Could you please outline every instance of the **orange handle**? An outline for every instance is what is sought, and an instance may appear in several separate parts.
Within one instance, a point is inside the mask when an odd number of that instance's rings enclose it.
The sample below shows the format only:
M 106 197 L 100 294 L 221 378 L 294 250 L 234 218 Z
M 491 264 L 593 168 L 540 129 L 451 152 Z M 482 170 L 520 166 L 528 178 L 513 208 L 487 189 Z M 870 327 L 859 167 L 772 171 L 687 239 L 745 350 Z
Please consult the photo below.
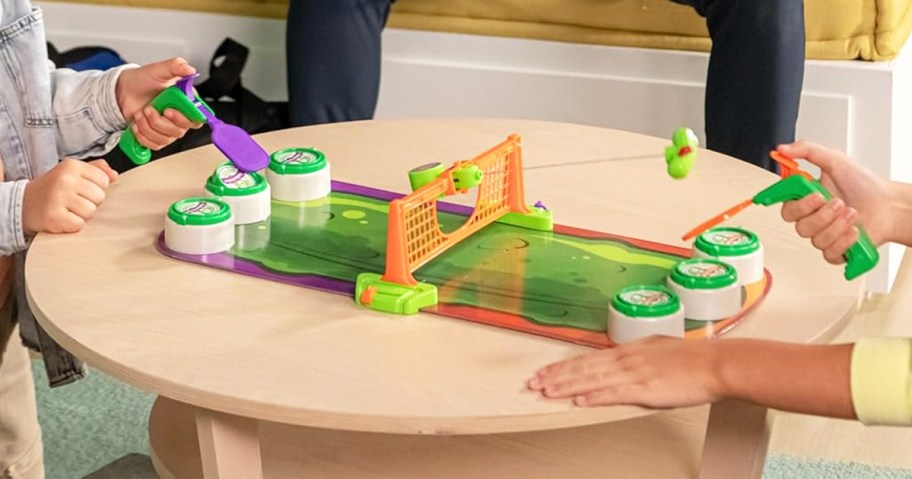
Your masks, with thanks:
M 780 165 L 780 175 L 782 179 L 792 175 L 797 174 L 802 176 L 809 180 L 815 179 L 807 172 L 801 169 L 797 161 L 774 150 L 770 152 L 770 157 Z

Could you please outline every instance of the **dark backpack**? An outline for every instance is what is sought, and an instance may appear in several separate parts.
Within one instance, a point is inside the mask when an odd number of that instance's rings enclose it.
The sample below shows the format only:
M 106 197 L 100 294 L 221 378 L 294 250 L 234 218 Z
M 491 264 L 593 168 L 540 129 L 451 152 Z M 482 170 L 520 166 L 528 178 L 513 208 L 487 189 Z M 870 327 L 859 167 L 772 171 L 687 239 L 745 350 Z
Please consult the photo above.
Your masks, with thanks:
M 117 52 L 109 48 L 97 46 L 92 46 L 75 48 L 64 52 L 59 52 L 52 43 L 47 43 L 49 59 L 59 67 L 69 68 L 77 71 L 94 70 L 107 70 L 122 65 L 126 63 Z

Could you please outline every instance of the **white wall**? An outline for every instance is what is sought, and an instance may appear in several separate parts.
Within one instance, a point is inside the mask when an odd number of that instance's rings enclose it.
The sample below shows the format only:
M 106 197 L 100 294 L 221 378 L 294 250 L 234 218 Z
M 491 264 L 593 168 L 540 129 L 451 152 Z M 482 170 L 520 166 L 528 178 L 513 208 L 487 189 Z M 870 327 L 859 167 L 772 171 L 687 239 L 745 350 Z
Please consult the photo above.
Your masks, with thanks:
M 591 124 L 640 132 L 665 137 L 681 124 L 702 132 L 704 84 L 708 55 L 700 53 L 610 47 L 464 35 L 391 30 L 384 34 L 384 63 L 378 117 L 466 116 L 516 117 Z M 229 35 L 252 48 L 251 60 L 244 75 L 244 85 L 269 100 L 285 99 L 284 21 L 142 9 L 44 3 L 50 39 L 61 49 L 96 43 L 114 47 L 128 60 L 140 63 L 176 55 L 184 56 L 205 71 L 210 57 L 223 38 Z M 909 55 L 890 63 L 808 61 L 798 135 L 843 149 L 881 176 L 912 182 L 912 162 L 907 161 L 912 145 L 906 140 L 912 121 L 912 59 Z M 890 288 L 904 248 L 884 248 L 882 264 L 869 278 L 869 285 L 877 292 Z
M 250 18 L 234 16 L 178 12 L 163 10 L 61 3 L 35 1 L 44 11 L 48 38 L 61 50 L 79 46 L 102 45 L 114 48 L 128 61 L 141 64 L 181 55 L 198 67 L 205 77 L 213 53 L 224 38 L 230 36 L 251 48 L 251 54 L 243 80 L 247 87 L 269 100 L 283 100 L 288 97 L 285 81 L 285 27 L 283 21 Z

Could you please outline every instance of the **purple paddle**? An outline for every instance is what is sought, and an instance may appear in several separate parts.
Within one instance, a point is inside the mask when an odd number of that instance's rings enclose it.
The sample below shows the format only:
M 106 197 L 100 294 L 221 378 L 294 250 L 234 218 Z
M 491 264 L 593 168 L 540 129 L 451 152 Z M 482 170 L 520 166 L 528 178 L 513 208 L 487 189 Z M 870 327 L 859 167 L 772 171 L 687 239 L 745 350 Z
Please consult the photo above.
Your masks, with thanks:
M 175 86 L 191 99 L 196 107 L 204 116 L 211 129 L 213 144 L 240 170 L 247 173 L 257 171 L 267 167 L 270 161 L 268 153 L 244 130 L 234 125 L 227 124 L 218 119 L 196 95 L 194 91 L 193 83 L 198 74 L 180 79 Z
M 244 130 L 236 126 L 224 123 L 212 114 L 207 107 L 195 101 L 199 109 L 206 118 L 212 133 L 212 143 L 240 170 L 246 172 L 254 172 L 267 167 L 270 160 L 268 153 Z
M 201 75 L 198 73 L 192 75 L 184 77 L 177 81 L 175 87 L 182 91 L 186 96 L 192 100 L 195 99 L 196 95 L 194 89 L 194 80 Z

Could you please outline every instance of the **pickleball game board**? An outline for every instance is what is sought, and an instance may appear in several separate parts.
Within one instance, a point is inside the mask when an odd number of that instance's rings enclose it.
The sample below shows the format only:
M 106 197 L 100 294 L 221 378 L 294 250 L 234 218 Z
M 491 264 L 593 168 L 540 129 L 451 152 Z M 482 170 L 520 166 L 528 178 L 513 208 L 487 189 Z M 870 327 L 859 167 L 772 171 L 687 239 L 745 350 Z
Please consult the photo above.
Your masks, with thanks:
M 606 333 L 609 302 L 616 290 L 630 285 L 663 284 L 671 268 L 691 253 L 686 249 L 556 224 L 553 232 L 543 232 L 495 223 L 462 241 L 413 273 L 416 279 L 438 286 L 439 304 L 423 311 L 597 347 L 612 345 Z M 157 248 L 168 257 L 270 280 L 354 296 L 356 277 L 363 272 L 384 272 L 388 203 L 401 194 L 335 181 L 329 197 L 297 204 L 273 200 L 271 218 L 261 223 L 236 226 L 236 245 L 227 252 L 208 255 L 185 255 L 169 250 L 160 235 Z M 734 317 L 711 323 L 686 321 L 686 338 L 704 338 L 722 335 L 741 321 L 768 294 L 772 278 L 767 270 L 764 280 L 742 289 L 742 311 Z M 438 219 L 444 233 L 458 228 L 471 213 L 472 208 L 438 201 Z

